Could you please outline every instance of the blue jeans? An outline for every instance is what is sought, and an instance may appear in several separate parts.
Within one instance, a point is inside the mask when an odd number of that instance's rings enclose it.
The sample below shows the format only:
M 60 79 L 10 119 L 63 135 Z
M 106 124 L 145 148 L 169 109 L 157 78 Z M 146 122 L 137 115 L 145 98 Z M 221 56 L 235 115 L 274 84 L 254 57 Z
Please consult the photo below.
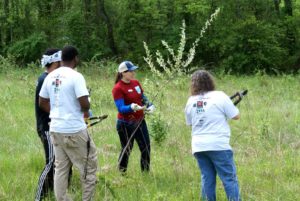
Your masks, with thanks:
M 197 159 L 198 165 L 201 171 L 201 180 L 202 194 L 201 196 L 202 200 L 211 201 L 216 201 L 216 173 L 219 176 L 223 184 L 228 200 L 233 201 L 241 201 L 239 190 L 238 181 L 236 173 L 236 168 L 233 159 L 233 152 L 230 150 L 224 150 L 222 151 L 208 151 L 198 152 L 194 153 L 195 158 Z

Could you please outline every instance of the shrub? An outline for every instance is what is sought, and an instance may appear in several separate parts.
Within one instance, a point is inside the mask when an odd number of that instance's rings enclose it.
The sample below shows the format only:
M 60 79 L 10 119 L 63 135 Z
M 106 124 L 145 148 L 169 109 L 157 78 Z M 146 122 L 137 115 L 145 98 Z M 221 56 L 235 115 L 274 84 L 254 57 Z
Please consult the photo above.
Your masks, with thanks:
M 150 120 L 150 135 L 153 139 L 158 145 L 162 145 L 160 144 L 166 139 L 167 135 L 167 126 L 166 122 L 162 120 L 160 113 L 153 115 Z
M 12 69 L 15 69 L 17 67 L 13 58 L 9 57 L 3 57 L 1 54 L 0 56 L 0 73 L 6 73 Z
M 229 71 L 235 73 L 254 73 L 258 70 L 264 70 L 269 73 L 271 72 L 275 72 L 280 69 L 287 57 L 288 53 L 280 44 L 279 42 L 282 35 L 277 27 L 257 20 L 253 17 L 248 19 L 241 23 L 238 23 L 233 29 L 234 31 L 224 40 L 226 44 L 222 44 L 226 50 L 223 55 L 224 59 L 222 65 L 227 72 Z
M 13 55 L 16 59 L 17 63 L 22 64 L 31 62 L 36 60 L 41 57 L 41 53 L 46 49 L 47 43 L 47 39 L 46 41 L 47 36 L 43 32 L 41 33 L 35 33 L 23 40 L 18 41 L 8 48 L 8 54 Z

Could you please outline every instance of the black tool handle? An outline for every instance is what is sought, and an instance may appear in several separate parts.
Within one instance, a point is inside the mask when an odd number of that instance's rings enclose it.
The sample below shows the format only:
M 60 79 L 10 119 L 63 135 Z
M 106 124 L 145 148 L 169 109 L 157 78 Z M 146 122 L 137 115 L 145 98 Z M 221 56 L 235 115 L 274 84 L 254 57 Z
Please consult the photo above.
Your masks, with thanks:
M 236 92 L 235 94 L 230 97 L 230 99 L 235 99 L 233 98 L 238 97 L 238 99 L 233 102 L 235 106 L 236 105 L 242 100 L 242 99 L 246 94 L 247 96 L 248 90 L 247 89 L 239 92 Z

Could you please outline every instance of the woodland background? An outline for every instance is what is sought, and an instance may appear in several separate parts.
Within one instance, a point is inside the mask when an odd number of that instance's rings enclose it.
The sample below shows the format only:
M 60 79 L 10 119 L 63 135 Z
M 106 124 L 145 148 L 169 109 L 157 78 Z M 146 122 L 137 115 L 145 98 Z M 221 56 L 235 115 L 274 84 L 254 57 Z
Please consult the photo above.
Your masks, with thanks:
M 200 31 L 206 21 L 217 7 L 221 9 L 218 17 L 208 29 L 204 36 L 200 41 L 192 65 L 197 66 L 203 66 L 208 69 L 226 71 L 224 72 L 250 74 L 259 71 L 270 73 L 293 73 L 298 71 L 300 67 L 300 0 L 203 0 L 199 1 L 188 0 L 88 0 L 3 0 L 0 3 L 0 55 L 11 58 L 20 66 L 25 66 L 29 63 L 37 61 L 47 47 L 62 47 L 67 44 L 75 45 L 80 51 L 81 59 L 85 61 L 97 60 L 114 59 L 118 62 L 123 59 L 131 60 L 139 65 L 144 64 L 143 57 L 145 53 L 143 46 L 143 40 L 147 43 L 150 49 L 162 49 L 161 40 L 165 40 L 172 46 L 178 45 L 181 25 L 183 20 L 186 22 L 187 46 L 191 46 L 192 41 L 199 36 Z

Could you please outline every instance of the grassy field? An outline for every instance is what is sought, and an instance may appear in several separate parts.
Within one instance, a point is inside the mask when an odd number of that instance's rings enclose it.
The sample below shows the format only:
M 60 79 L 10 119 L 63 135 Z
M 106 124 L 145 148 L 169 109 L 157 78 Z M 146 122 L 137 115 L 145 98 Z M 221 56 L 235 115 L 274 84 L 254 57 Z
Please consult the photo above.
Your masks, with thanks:
M 108 114 L 109 118 L 89 130 L 98 148 L 99 165 L 100 169 L 98 176 L 99 180 L 94 200 L 150 201 L 175 200 L 199 200 L 200 184 L 200 174 L 195 160 L 191 154 L 190 141 L 190 128 L 185 125 L 184 115 L 183 111 L 189 95 L 189 78 L 177 78 L 168 82 L 154 79 L 143 73 L 137 75 L 150 99 L 155 99 L 154 103 L 158 109 L 155 116 L 147 117 L 148 126 L 151 130 L 153 124 L 159 119 L 160 125 L 167 127 L 167 138 L 159 145 L 152 137 L 151 173 L 145 175 L 140 172 L 139 161 L 139 152 L 136 144 L 130 158 L 128 176 L 123 178 L 117 171 L 117 160 L 120 148 L 118 136 L 115 129 L 116 111 L 111 94 L 114 78 L 111 67 L 104 68 L 80 69 L 86 78 L 87 84 L 92 90 L 92 108 L 94 115 Z M 248 95 L 239 105 L 241 120 L 230 123 L 232 130 L 231 144 L 234 150 L 242 196 L 243 200 L 268 201 L 280 200 L 285 201 L 294 201 L 300 199 L 300 120 L 299 108 L 300 98 L 299 92 L 300 76 L 285 75 L 274 77 L 265 75 L 243 76 L 216 75 L 217 89 L 221 90 L 230 95 L 241 89 L 249 89 Z M 35 70 L 27 69 L 25 70 L 15 70 L 0 74 L 0 112 L 1 116 L 0 127 L 0 200 L 19 201 L 28 201 L 34 199 L 38 178 L 43 167 L 44 160 L 42 145 L 35 129 L 34 104 L 34 94 L 36 77 L 41 73 L 41 69 Z M 81 192 L 78 172 L 75 171 L 70 190 L 74 200 L 80 200 Z M 218 200 L 227 200 L 221 183 L 218 179 L 217 194 Z M 54 200 L 52 194 L 47 200 Z

